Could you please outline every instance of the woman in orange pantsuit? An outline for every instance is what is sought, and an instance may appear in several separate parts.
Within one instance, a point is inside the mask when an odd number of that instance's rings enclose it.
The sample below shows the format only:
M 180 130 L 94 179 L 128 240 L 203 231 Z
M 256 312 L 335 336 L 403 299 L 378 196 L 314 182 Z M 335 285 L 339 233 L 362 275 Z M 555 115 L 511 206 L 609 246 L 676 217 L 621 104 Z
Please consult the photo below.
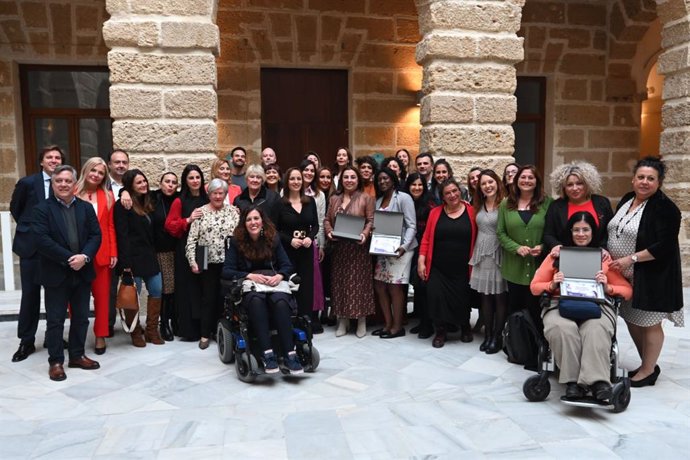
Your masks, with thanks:
M 103 159 L 98 157 L 93 157 L 86 161 L 82 167 L 81 174 L 76 186 L 76 194 L 78 198 L 88 202 L 93 206 L 97 216 L 102 236 L 101 244 L 94 261 L 96 276 L 92 283 L 92 292 L 94 299 L 94 334 L 96 338 L 95 353 L 102 356 L 106 350 L 105 338 L 109 335 L 109 308 L 111 273 L 117 262 L 117 246 L 114 226 L 113 211 L 115 200 L 109 186 L 109 173 L 107 165 Z

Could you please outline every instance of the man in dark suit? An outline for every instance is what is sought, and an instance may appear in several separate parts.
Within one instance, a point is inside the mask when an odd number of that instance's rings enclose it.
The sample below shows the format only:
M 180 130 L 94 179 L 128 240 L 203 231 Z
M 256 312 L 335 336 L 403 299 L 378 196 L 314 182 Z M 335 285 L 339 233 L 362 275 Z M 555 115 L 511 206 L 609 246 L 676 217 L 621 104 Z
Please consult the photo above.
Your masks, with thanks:
M 11 199 L 10 208 L 11 213 L 17 225 L 13 245 L 13 250 L 20 258 L 20 273 L 22 294 L 18 322 L 18 337 L 20 341 L 19 347 L 12 359 L 13 362 L 22 361 L 35 351 L 35 336 L 38 326 L 40 311 L 40 291 L 41 287 L 36 277 L 36 272 L 38 261 L 35 240 L 31 232 L 31 221 L 35 207 L 52 195 L 50 180 L 55 168 L 64 163 L 64 154 L 58 146 L 53 145 L 43 149 L 39 156 L 39 161 L 42 171 L 19 180 L 16 185 Z
M 62 338 L 68 303 L 71 307 L 69 339 L 69 366 L 85 369 L 99 369 L 99 363 L 86 357 L 84 350 L 89 322 L 88 318 L 91 283 L 96 276 L 92 261 L 100 247 L 101 233 L 96 214 L 92 205 L 75 197 L 74 192 L 77 173 L 71 166 L 64 165 L 56 168 L 50 180 L 54 196 L 42 202 L 35 208 L 32 227 L 40 259 L 38 270 L 38 279 L 45 289 L 45 299 L 47 322 L 46 337 L 49 355 L 49 378 L 60 382 L 66 378 L 63 366 L 64 354 Z

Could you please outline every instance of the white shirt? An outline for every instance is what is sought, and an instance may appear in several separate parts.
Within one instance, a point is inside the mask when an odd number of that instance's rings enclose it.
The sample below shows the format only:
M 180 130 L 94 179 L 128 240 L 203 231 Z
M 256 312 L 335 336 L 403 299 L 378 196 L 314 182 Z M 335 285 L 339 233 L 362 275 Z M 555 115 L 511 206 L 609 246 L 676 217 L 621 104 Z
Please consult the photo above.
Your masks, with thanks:
M 44 171 L 42 171 L 44 188 L 44 193 L 45 199 L 49 198 L 50 189 L 51 185 L 51 176 L 50 176 Z
M 111 188 L 114 195 L 116 201 L 120 199 L 120 191 L 123 187 L 123 185 L 122 184 L 117 182 L 110 175 L 111 184 Z

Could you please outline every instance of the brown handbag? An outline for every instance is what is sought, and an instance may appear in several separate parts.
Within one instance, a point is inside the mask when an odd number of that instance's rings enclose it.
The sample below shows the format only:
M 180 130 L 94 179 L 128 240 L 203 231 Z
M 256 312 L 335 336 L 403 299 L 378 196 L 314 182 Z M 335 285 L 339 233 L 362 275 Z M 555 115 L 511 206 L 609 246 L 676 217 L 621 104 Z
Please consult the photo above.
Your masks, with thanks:
M 133 331 L 138 322 L 139 302 L 138 294 L 131 271 L 126 271 L 122 273 L 116 299 L 116 307 L 119 311 L 122 325 L 125 332 L 129 333 Z M 135 313 L 134 318 L 131 325 L 127 325 L 127 321 L 125 315 L 125 311 L 131 311 Z

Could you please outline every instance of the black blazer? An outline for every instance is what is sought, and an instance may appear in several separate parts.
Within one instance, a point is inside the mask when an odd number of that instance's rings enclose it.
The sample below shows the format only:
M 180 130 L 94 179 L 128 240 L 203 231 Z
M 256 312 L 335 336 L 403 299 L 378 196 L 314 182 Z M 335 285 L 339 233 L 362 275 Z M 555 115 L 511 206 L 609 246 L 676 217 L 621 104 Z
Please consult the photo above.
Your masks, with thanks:
M 45 192 L 44 181 L 42 172 L 24 177 L 19 180 L 16 185 L 11 198 L 10 207 L 10 211 L 17 225 L 13 245 L 13 250 L 19 257 L 32 257 L 36 252 L 36 242 L 31 230 L 31 224 L 33 217 L 34 208 L 40 203 L 45 201 Z M 49 196 L 53 196 L 52 187 L 49 187 Z
M 554 247 L 558 245 L 567 245 L 571 238 L 567 230 L 566 226 L 568 218 L 568 199 L 560 198 L 551 203 L 547 211 L 545 219 L 545 225 L 543 237 L 544 249 L 544 253 L 548 252 Z M 593 237 L 593 243 L 599 247 L 606 248 L 608 244 L 608 234 L 607 227 L 609 222 L 613 216 L 613 212 L 609 199 L 600 195 L 592 195 L 591 200 L 599 222 L 599 227 L 597 232 Z
M 679 243 L 678 238 L 681 220 L 681 214 L 679 209 L 672 200 L 659 189 L 648 201 L 642 213 L 636 241 L 636 252 L 647 250 L 656 258 L 651 261 L 634 263 L 632 307 L 642 310 L 662 312 L 672 312 L 683 308 L 683 300 L 681 266 Z M 619 203 L 617 210 L 625 203 L 635 197 L 634 192 L 630 192 L 623 197 Z
M 151 214 L 143 216 L 137 214 L 133 209 L 126 210 L 118 200 L 114 208 L 114 216 L 116 236 L 118 247 L 118 258 L 117 273 L 121 274 L 124 269 L 131 269 L 134 276 L 143 277 L 153 276 L 161 271 L 157 259 L 154 238 L 154 228 Z
M 267 189 L 265 185 L 262 185 L 260 192 L 253 201 L 251 199 L 249 195 L 249 189 L 245 188 L 240 195 L 236 197 L 233 204 L 242 212 L 243 211 L 251 206 L 260 207 L 274 224 L 276 221 L 276 207 L 280 200 L 280 195 L 273 191 Z
M 76 273 L 88 284 L 96 277 L 93 262 L 101 243 L 102 237 L 97 217 L 92 205 L 77 198 L 71 206 L 74 206 L 79 238 L 79 252 L 73 253 L 69 247 L 67 232 L 61 208 L 62 204 L 58 202 L 56 198 L 49 198 L 36 206 L 34 210 L 31 227 L 35 237 L 40 260 L 38 267 L 38 282 L 47 287 L 57 287 L 64 282 L 69 274 L 73 272 L 68 263 L 68 259 L 75 254 L 84 254 L 92 260 Z

